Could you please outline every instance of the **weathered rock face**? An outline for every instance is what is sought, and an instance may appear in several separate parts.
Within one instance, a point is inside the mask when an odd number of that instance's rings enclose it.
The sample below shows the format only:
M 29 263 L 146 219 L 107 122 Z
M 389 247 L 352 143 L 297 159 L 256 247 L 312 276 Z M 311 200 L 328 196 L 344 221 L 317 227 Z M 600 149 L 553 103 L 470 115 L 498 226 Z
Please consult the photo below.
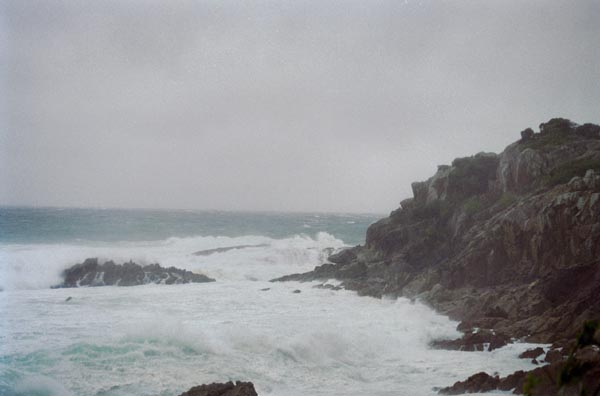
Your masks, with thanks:
M 336 278 L 343 281 L 343 286 L 364 295 L 379 296 L 385 295 L 415 297 L 427 302 L 440 311 L 462 321 L 462 329 L 467 331 L 474 327 L 494 330 L 494 335 L 525 338 L 531 341 L 550 342 L 573 336 L 585 320 L 600 316 L 600 183 L 600 127 L 588 123 L 579 127 L 567 120 L 555 119 L 544 124 L 543 133 L 527 133 L 527 137 L 509 146 L 500 155 L 484 154 L 455 160 L 451 166 L 441 166 L 435 176 L 424 182 L 413 183 L 414 198 L 402 201 L 400 208 L 368 228 L 365 246 L 359 246 L 330 257 L 331 264 L 326 264 L 309 273 L 287 276 L 280 280 L 307 280 Z
M 245 382 L 237 381 L 234 385 L 232 382 L 222 383 L 214 383 L 206 385 L 202 385 L 194 387 L 179 396 L 257 396 L 254 386 L 251 382 Z
M 56 287 L 102 286 L 112 285 L 121 286 L 132 286 L 152 283 L 159 284 L 173 284 L 194 283 L 211 282 L 215 280 L 203 275 L 172 267 L 164 268 L 157 264 L 143 266 L 130 262 L 118 265 L 111 261 L 99 264 L 97 258 L 90 258 L 81 263 L 73 266 L 63 272 L 64 282 Z

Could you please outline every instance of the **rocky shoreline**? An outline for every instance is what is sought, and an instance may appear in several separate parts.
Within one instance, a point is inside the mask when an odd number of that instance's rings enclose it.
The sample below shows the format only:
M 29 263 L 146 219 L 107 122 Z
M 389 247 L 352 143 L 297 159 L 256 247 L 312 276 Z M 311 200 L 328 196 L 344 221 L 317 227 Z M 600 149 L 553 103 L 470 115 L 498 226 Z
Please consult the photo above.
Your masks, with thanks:
M 561 368 L 570 357 L 569 347 L 587 321 L 600 317 L 600 179 L 600 126 L 592 124 L 578 125 L 566 119 L 557 118 L 541 125 L 538 134 L 529 128 L 521 132 L 521 139 L 510 145 L 500 154 L 484 153 L 454 160 L 452 164 L 439 166 L 436 174 L 426 181 L 412 183 L 413 197 L 402 201 L 398 209 L 368 228 L 365 245 L 348 249 L 330 257 L 329 262 L 307 273 L 285 276 L 272 281 L 305 281 L 339 279 L 344 288 L 357 291 L 360 295 L 416 298 L 460 322 L 459 329 L 465 333 L 462 339 L 434 343 L 436 347 L 470 350 L 494 349 L 514 340 L 553 344 L 553 349 L 563 357 L 553 365 Z M 481 375 L 474 380 L 496 388 L 509 386 L 504 379 L 490 380 Z M 514 377 L 508 380 L 518 390 L 523 388 L 524 377 L 517 382 Z M 598 355 L 597 346 L 589 346 L 587 354 Z
M 166 268 L 162 267 L 158 264 L 152 264 L 144 266 L 135 263 L 131 261 L 123 264 L 116 264 L 112 261 L 107 261 L 100 264 L 97 258 L 88 258 L 82 263 L 77 264 L 63 271 L 62 276 L 64 280 L 61 284 L 54 286 L 54 288 L 65 288 L 87 286 L 133 286 L 147 284 L 179 284 L 213 282 L 215 280 L 204 275 L 191 272 L 173 267 Z

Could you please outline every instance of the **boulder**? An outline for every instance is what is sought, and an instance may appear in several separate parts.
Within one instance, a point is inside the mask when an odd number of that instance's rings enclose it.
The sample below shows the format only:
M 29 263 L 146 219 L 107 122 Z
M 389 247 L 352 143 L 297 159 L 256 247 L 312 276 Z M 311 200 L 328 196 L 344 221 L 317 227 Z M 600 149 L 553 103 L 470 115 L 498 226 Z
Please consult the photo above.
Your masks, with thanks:
M 519 355 L 519 358 L 524 359 L 535 359 L 541 355 L 544 354 L 544 349 L 541 347 L 535 347 L 537 348 L 529 349 Z
M 179 396 L 257 396 L 254 386 L 251 382 L 244 382 L 238 381 L 234 384 L 232 381 L 225 383 L 215 383 L 197 386 L 193 387 Z
M 455 395 L 468 393 L 485 392 L 497 389 L 500 380 L 498 376 L 493 377 L 484 372 L 480 372 L 471 376 L 467 380 L 456 382 L 453 386 L 441 389 L 438 393 L 446 395 Z
M 491 351 L 503 347 L 510 341 L 510 337 L 487 330 L 478 330 L 480 331 L 466 333 L 462 338 L 453 340 L 435 340 L 430 344 L 433 348 L 450 350 L 473 351 Z
M 99 263 L 97 258 L 88 258 L 82 263 L 77 264 L 63 271 L 63 282 L 55 287 L 105 286 L 111 285 L 120 286 L 132 286 L 152 283 L 159 284 L 178 284 L 211 282 L 215 280 L 204 275 L 191 272 L 173 267 L 166 268 L 162 267 L 158 264 L 154 264 L 143 266 L 130 261 L 122 264 L 116 264 L 112 261 L 107 261 L 102 264 Z

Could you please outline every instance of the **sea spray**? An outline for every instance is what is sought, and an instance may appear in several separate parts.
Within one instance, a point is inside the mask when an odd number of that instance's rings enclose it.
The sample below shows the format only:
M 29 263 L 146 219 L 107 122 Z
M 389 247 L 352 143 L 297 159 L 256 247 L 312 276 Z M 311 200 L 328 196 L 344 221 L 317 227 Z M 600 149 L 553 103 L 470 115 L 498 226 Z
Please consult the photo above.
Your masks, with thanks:
M 376 395 L 434 395 L 436 387 L 447 386 L 478 371 L 505 374 L 532 364 L 516 357 L 529 346 L 519 343 L 488 353 L 431 350 L 428 345 L 432 339 L 457 337 L 456 323 L 415 301 L 360 297 L 351 291 L 314 288 L 315 283 L 269 283 L 270 278 L 308 270 L 325 262 L 329 253 L 362 239 L 370 220 L 359 216 L 264 215 L 262 220 L 246 215 L 169 214 L 136 212 L 49 210 L 13 225 L 14 236 L 0 235 L 0 313 L 0 395 L 72 395 L 76 396 L 175 395 L 199 383 L 241 379 L 253 381 L 260 395 L 338 395 L 352 393 Z M 89 257 L 120 262 L 155 263 L 201 272 L 218 280 L 212 283 L 177 285 L 146 285 L 131 287 L 89 287 L 70 289 L 48 289 L 59 281 L 62 270 Z M 196 251 L 242 246 L 238 249 L 213 250 L 211 254 L 197 256 Z M 81 232 L 81 240 L 73 240 L 74 230 Z M 40 230 L 52 230 L 46 241 Z M 261 224 L 248 226 L 249 218 Z M 140 238 L 161 234 L 163 238 Z M 353 227 L 353 236 L 343 227 Z M 192 233 L 201 229 L 215 232 Z
M 2 360 L 5 365 L 26 375 L 50 377 L 76 395 L 97 395 L 144 394 L 151 388 L 155 394 L 173 395 L 199 383 L 237 379 L 253 380 L 262 395 L 330 395 L 358 392 L 384 396 L 392 390 L 400 394 L 430 395 L 434 386 L 445 386 L 476 371 L 508 373 L 517 368 L 529 368 L 531 363 L 517 358 L 518 353 L 528 348 L 526 344 L 513 345 L 491 353 L 430 350 L 428 343 L 435 337 L 449 338 L 457 336 L 456 323 L 422 305 L 406 299 L 388 300 L 360 297 L 349 291 L 336 291 L 314 288 L 314 283 L 270 283 L 263 281 L 228 280 L 214 283 L 164 286 L 112 287 L 7 291 L 1 296 L 4 314 L 11 319 L 0 324 L 0 331 L 10 343 L 2 345 Z M 2 380 L 16 387 L 8 378 Z
M 274 239 L 262 236 L 229 237 L 223 236 L 193 237 L 181 238 L 173 237 L 159 241 L 149 241 L 110 243 L 76 244 L 16 244 L 0 245 L 0 288 L 6 290 L 47 288 L 61 283 L 61 274 L 63 270 L 90 257 L 98 257 L 100 261 L 112 260 L 119 264 L 132 260 L 140 264 L 158 263 L 165 267 L 173 266 L 178 268 L 201 272 L 217 280 L 232 279 L 267 280 L 289 273 L 308 271 L 324 262 L 330 253 L 345 246 L 344 242 L 327 233 L 319 232 L 314 238 L 304 235 L 298 235 L 282 239 Z M 193 255 L 197 251 L 232 246 L 246 246 L 259 245 L 203 256 Z

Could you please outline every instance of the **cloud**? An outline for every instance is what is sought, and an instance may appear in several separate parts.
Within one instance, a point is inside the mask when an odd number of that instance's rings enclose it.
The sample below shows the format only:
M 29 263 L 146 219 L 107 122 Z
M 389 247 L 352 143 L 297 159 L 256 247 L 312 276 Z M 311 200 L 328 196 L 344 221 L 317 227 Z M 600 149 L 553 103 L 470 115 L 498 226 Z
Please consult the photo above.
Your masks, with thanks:
M 518 131 L 555 116 L 567 116 L 578 122 L 595 121 L 600 94 L 600 54 L 598 48 L 600 5 L 596 2 L 537 1 L 441 2 L 436 1 L 212 2 L 124 1 L 85 2 L 55 1 L 5 1 L 2 6 L 2 83 L 3 87 L 0 186 L 0 204 L 340 211 L 390 211 L 410 192 L 410 182 L 430 176 L 437 164 L 480 151 L 498 151 L 518 136 Z

